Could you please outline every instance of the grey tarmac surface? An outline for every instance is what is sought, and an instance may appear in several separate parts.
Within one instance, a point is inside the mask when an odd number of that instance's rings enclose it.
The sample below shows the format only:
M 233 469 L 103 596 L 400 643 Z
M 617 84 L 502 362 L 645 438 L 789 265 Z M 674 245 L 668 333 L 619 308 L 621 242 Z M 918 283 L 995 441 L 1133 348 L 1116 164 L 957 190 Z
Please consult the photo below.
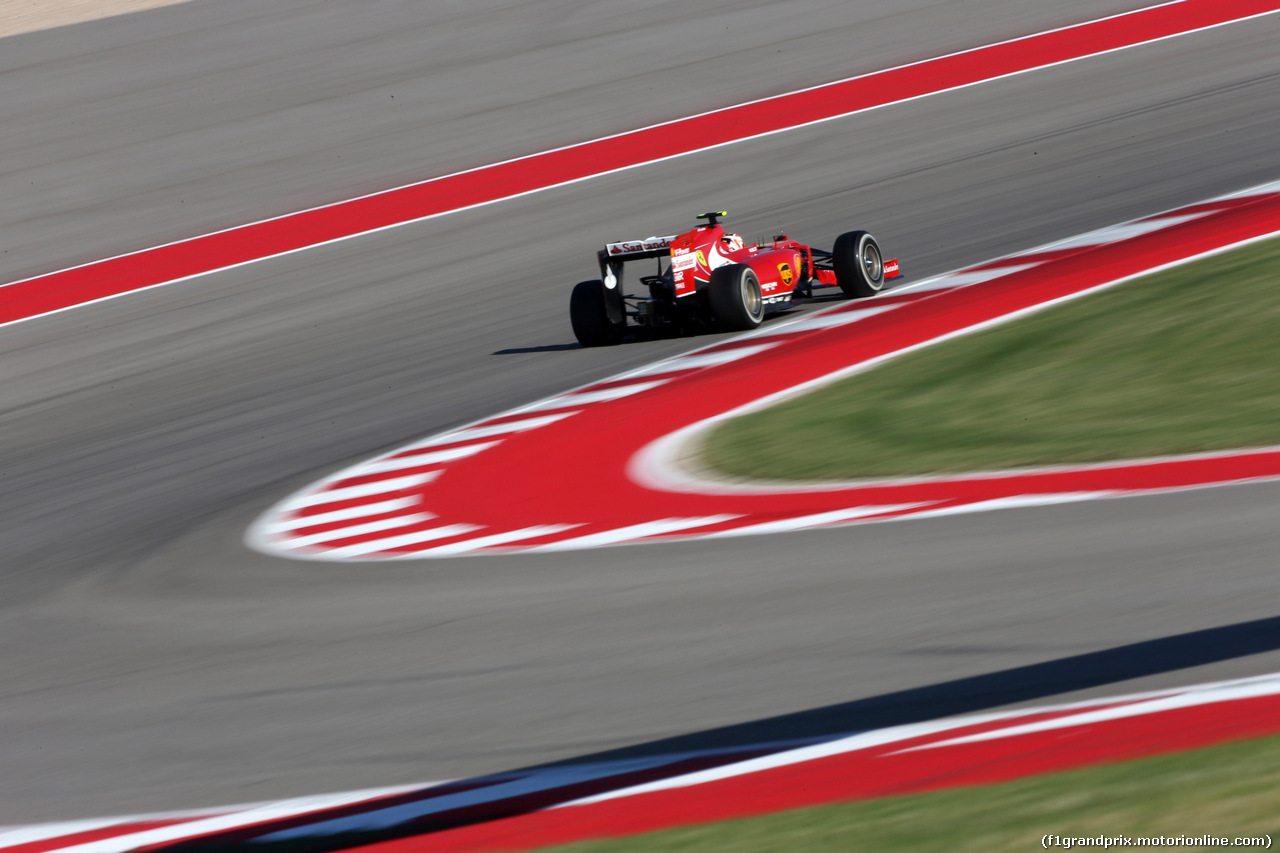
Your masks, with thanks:
M 596 244 L 681 226 L 700 210 L 724 207 L 749 239 L 784 230 L 820 245 L 853 226 L 872 229 L 913 279 L 1280 176 L 1279 22 L 1266 19 L 1034 73 L 555 190 L 0 329 L 0 824 L 202 806 L 483 773 L 690 736 L 698 743 L 865 725 L 869 713 L 943 714 L 1280 670 L 1278 483 L 764 538 L 376 566 L 297 563 L 254 554 L 241 544 L 245 527 L 273 501 L 342 465 L 411 439 L 707 342 L 688 338 L 585 352 L 574 345 L 565 314 L 569 285 L 590 275 Z M 6 280 L 620 130 L 1141 5 L 969 2 L 870 3 L 405 3 L 197 0 L 189 4 L 4 40 L 0 64 L 6 143 L 0 156 L 0 269 Z

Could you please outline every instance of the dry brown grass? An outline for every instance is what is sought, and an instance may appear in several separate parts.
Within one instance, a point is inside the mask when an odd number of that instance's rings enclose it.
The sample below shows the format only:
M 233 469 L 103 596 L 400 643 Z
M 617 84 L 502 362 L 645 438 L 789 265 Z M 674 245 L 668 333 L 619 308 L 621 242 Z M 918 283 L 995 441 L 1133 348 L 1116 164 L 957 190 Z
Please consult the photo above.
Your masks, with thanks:
M 0 0 L 0 37 L 9 36 L 170 5 L 175 5 L 186 0 Z

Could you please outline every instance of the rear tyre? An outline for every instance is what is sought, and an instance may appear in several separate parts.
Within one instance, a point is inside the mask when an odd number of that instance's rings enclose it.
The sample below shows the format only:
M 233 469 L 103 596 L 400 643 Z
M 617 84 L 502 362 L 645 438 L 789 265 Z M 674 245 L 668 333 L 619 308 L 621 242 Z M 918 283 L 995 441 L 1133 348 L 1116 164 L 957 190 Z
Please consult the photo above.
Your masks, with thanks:
M 873 296 L 881 291 L 884 285 L 884 265 L 879 247 L 872 235 L 864 231 L 851 231 L 837 237 L 832 253 L 832 261 L 838 285 L 849 298 L 857 298 Z
M 746 264 L 733 264 L 720 267 L 712 272 L 707 290 L 710 309 L 717 326 L 725 331 L 745 331 L 758 327 L 763 319 L 764 307 L 760 284 L 754 271 Z
M 591 280 L 578 283 L 571 292 L 570 307 L 570 320 L 576 338 L 583 347 L 595 347 L 616 344 L 622 338 L 622 328 L 609 320 L 604 291 L 604 286 L 602 280 Z

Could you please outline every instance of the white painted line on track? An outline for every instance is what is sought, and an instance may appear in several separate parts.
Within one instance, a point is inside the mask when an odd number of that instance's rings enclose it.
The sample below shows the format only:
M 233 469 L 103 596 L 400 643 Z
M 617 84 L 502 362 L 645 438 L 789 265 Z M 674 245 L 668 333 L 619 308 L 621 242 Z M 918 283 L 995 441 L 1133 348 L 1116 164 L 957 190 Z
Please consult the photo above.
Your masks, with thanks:
M 509 779 L 479 788 L 446 794 L 427 800 L 402 804 L 382 809 L 277 831 L 254 839 L 255 844 L 316 836 L 323 836 L 346 832 L 369 831 L 395 826 L 428 815 L 594 780 L 610 776 L 626 774 L 663 766 L 672 760 L 666 755 L 652 758 L 642 758 L 610 763 L 572 765 L 544 769 L 535 774 L 511 773 Z
M 891 478 L 859 480 L 803 482 L 785 486 L 769 481 L 751 482 L 726 480 L 709 476 L 704 472 L 691 472 L 682 464 L 686 448 L 695 444 L 701 436 L 722 422 L 790 400 L 850 376 L 871 370 L 889 361 L 948 341 L 1007 324 L 1056 306 L 1116 287 L 1125 283 L 1280 236 L 1280 232 L 1269 232 L 1237 241 L 1110 280 L 1102 284 L 1052 299 L 956 330 L 835 371 L 682 428 L 658 439 L 636 452 L 628 463 L 628 475 L 631 480 L 653 490 L 701 494 L 760 493 L 782 494 L 821 491 L 874 483 L 892 482 Z M 974 478 L 1007 476 L 1014 471 L 974 473 Z M 898 482 L 920 481 L 928 478 L 907 478 Z M 1121 465 L 1127 461 L 1118 461 L 1110 464 Z M 993 505 L 991 509 L 1005 508 Z
M 1280 193 L 1280 180 L 1274 181 L 1251 187 L 1232 193 L 1222 196 L 1215 200 L 1237 199 L 1252 196 L 1276 193 Z
M 882 506 L 869 505 L 840 510 L 824 512 L 744 526 L 706 534 L 703 538 L 725 538 L 741 536 L 770 534 L 801 530 L 828 525 L 835 526 L 843 522 L 912 509 L 927 505 L 920 503 L 882 505 Z
M 414 556 L 426 555 L 439 556 L 462 554 L 469 553 L 483 549 L 552 535 L 583 526 L 579 524 L 556 524 L 536 526 L 484 536 L 429 548 L 414 552 Z
M 698 518 L 669 518 L 600 532 L 576 538 L 564 540 L 527 549 L 528 552 L 546 552 L 583 549 L 603 545 L 618 544 L 668 533 L 708 526 L 732 520 L 740 516 L 732 514 L 725 514 Z
M 899 751 L 904 753 L 964 744 L 982 742 L 1130 717 L 1142 716 L 1176 708 L 1180 708 L 1274 695 L 1276 691 L 1275 682 L 1260 682 L 1222 688 L 1214 692 L 1200 691 L 1183 693 L 1173 696 L 1155 698 L 1142 702 L 1126 704 L 1060 718 L 1039 721 L 925 744 Z
M 822 330 L 847 325 L 901 307 L 899 304 L 888 305 L 841 311 L 826 312 L 802 318 L 793 323 L 775 328 L 767 328 L 751 336 L 755 338 L 795 334 Z
M 92 819 L 35 825 L 30 827 L 5 828 L 0 826 L 0 850 L 7 848 L 30 844 L 48 839 L 70 836 L 109 828 L 126 826 L 132 824 L 153 822 L 164 819 L 163 815 L 113 818 Z M 223 815 L 235 809 L 221 809 L 210 810 L 210 815 Z
M 1062 728 L 1126 716 L 1137 716 L 1124 711 L 1128 707 L 1145 708 L 1148 713 L 1246 697 L 1274 695 L 1280 691 L 1280 673 L 1251 678 L 1199 685 L 1192 687 L 1043 707 L 946 718 L 873 730 L 790 750 L 613 791 L 562 804 L 558 808 L 572 807 L 659 791 L 693 786 L 928 736 L 954 729 L 983 725 L 1033 714 L 1069 712 L 1076 709 L 1081 712 L 1062 717 Z M 1152 702 L 1133 702 L 1148 697 L 1168 704 L 1157 705 Z M 1105 703 L 1110 707 L 1091 711 L 1101 703 Z
M 403 527 L 427 521 L 436 516 L 431 513 L 416 513 L 412 514 L 347 526 L 319 533 L 281 539 L 282 548 L 301 548 L 329 541 L 333 541 Z
M 927 518 L 1019 508 L 1046 506 L 1110 498 L 1122 493 L 1111 491 L 1082 491 L 1053 494 L 1037 494 L 1013 496 L 969 503 L 912 513 L 912 518 Z
M 389 551 L 430 541 L 464 535 L 483 528 L 477 525 L 467 524 L 453 524 L 381 539 L 373 540 L 333 549 L 327 551 L 326 556 L 337 558 L 364 555 L 382 551 Z
M 369 503 L 343 509 L 309 515 L 297 515 L 270 523 L 264 526 L 265 531 L 272 534 L 281 534 L 297 529 L 311 527 L 323 524 L 345 521 L 411 508 L 419 503 L 418 498 L 404 497 L 385 501 Z
M 963 287 L 990 281 L 1040 266 L 1040 262 L 1011 265 L 950 274 L 927 280 L 917 284 L 895 289 L 891 293 L 897 292 L 922 293 L 936 290 Z
M 58 848 L 58 853 L 126 853 L 145 847 L 260 823 L 348 805 L 419 788 L 424 786 L 396 787 L 298 798 L 263 804 L 230 813 L 76 845 Z
M 432 471 L 403 477 L 386 479 L 371 483 L 318 492 L 312 491 L 290 500 L 281 506 L 282 511 L 302 509 L 323 504 L 393 492 L 424 485 L 437 477 L 442 471 Z
M 670 380 L 663 379 L 653 381 L 580 392 L 575 394 L 556 397 L 527 407 L 522 411 L 535 411 L 584 405 L 615 400 L 645 391 L 663 384 Z
M 828 492 L 835 489 L 938 483 L 946 486 L 957 479 L 957 474 L 905 478 L 872 478 L 853 481 L 796 483 L 750 482 L 709 478 L 705 473 L 683 467 L 690 443 L 716 422 L 790 398 L 842 377 L 866 371 L 886 361 L 964 335 L 1013 321 L 1046 308 L 1144 276 L 1273 237 L 1269 232 L 1236 241 L 942 333 L 941 335 L 800 382 L 785 391 L 777 392 L 673 432 L 640 448 L 625 464 L 628 483 L 659 491 L 694 494 L 707 498 L 732 495 L 768 495 L 781 501 L 770 510 L 747 518 L 735 509 L 736 527 L 726 523 L 713 531 L 697 530 L 708 522 L 695 522 L 689 534 L 677 536 L 679 529 L 651 528 L 641 510 L 597 517 L 589 508 L 558 517 L 536 511 L 514 517 L 486 515 L 482 508 L 470 510 L 478 517 L 441 517 L 438 524 L 456 521 L 485 532 L 491 539 L 457 534 L 457 540 L 433 546 L 395 548 L 376 559 L 399 559 L 470 554 L 493 548 L 492 553 L 541 550 L 541 552 L 623 544 L 656 536 L 666 538 L 728 537 L 738 531 L 803 529 L 806 525 L 823 526 L 823 521 L 798 521 L 774 515 L 776 508 L 786 509 L 785 495 Z M 862 303 L 835 303 L 831 308 L 770 324 L 767 327 L 727 341 L 711 342 L 693 352 L 645 366 L 428 438 L 371 460 L 369 464 L 389 468 L 388 475 L 405 470 L 403 466 L 421 465 L 439 451 L 418 452 L 421 448 L 447 448 L 462 453 L 481 445 L 462 445 L 454 448 L 458 441 L 487 436 L 495 428 L 498 436 L 524 431 L 519 426 L 560 421 L 595 403 L 605 403 L 639 394 L 702 369 L 727 365 L 774 347 L 781 347 L 808 331 L 820 333 L 887 311 L 919 304 L 934 298 L 949 298 L 938 293 L 997 279 L 1076 255 L 1070 249 L 1055 258 L 1048 250 L 1072 243 L 1091 244 L 1099 233 L 1118 241 L 1104 246 L 1124 246 L 1123 239 L 1193 223 L 1202 216 L 1235 217 L 1248 208 L 1265 212 L 1276 205 L 1275 195 L 1241 192 L 1232 203 L 1212 199 L 1093 232 L 1094 238 L 1070 238 L 883 293 L 887 304 L 865 299 Z M 400 482 L 393 479 L 317 492 L 372 470 L 360 466 L 340 471 L 302 495 L 290 498 L 266 513 L 246 534 L 246 543 L 268 553 L 284 553 L 294 559 L 342 559 L 345 552 L 327 551 L 324 547 L 303 549 L 291 548 L 281 532 L 296 528 L 289 514 L 303 507 L 368 497 L 372 502 L 400 496 L 388 493 Z M 928 500 L 917 509 L 866 515 L 867 522 L 1074 502 L 1168 489 L 1068 491 L 1059 485 L 1060 493 L 990 499 L 1005 487 L 970 492 L 967 498 L 953 492 L 946 499 Z M 964 482 L 1032 476 L 1040 470 L 1061 470 L 1078 474 L 1107 467 L 1148 464 L 1159 460 L 1123 460 L 1095 465 L 972 472 L 961 476 Z M 519 543 L 521 538 L 503 540 L 513 528 L 542 530 L 556 525 L 569 525 L 568 530 L 581 534 L 577 527 L 597 531 L 557 541 L 559 532 L 545 534 L 546 540 L 507 548 L 502 544 Z M 690 516 L 709 516 L 728 507 L 712 503 L 683 513 Z M 809 515 L 827 509 L 830 513 L 852 508 L 850 498 L 828 507 L 809 506 Z M 438 513 L 447 516 L 450 502 L 434 506 L 425 488 L 420 503 Z M 455 483 L 452 479 L 437 484 L 443 491 L 466 486 L 465 477 Z M 1181 455 L 1167 462 L 1179 466 L 1196 455 Z M 902 292 L 908 297 L 920 292 L 920 300 L 892 298 Z M 661 519 L 663 524 L 686 524 L 684 519 Z M 442 470 L 420 472 L 427 477 L 437 477 Z M 1178 256 L 1177 246 L 1168 249 L 1168 257 Z M 360 547 L 356 556 L 377 552 Z M 1258 480 L 1258 475 L 1242 476 L 1242 480 Z M 371 490 L 366 496 L 347 490 Z
M 1120 242 L 1211 215 L 1214 211 L 1203 211 L 1184 215 L 1142 220 L 1103 228 L 1048 245 L 1047 250 L 1061 250 L 1091 247 Z
M 1044 706 L 957 716 L 849 734 L 729 748 L 670 753 L 613 761 L 555 765 L 444 783 L 429 783 L 184 812 L 0 828 L 0 850 L 60 838 L 66 846 L 41 845 L 51 853 L 122 853 L 188 839 L 226 842 L 210 835 L 248 828 L 246 844 L 284 841 L 403 826 L 425 817 L 477 807 L 496 808 L 499 821 L 504 803 L 518 804 L 531 793 L 547 792 L 545 811 L 577 808 L 642 794 L 687 789 L 822 759 L 878 761 L 908 753 L 1018 736 L 1077 729 L 1083 737 L 1109 723 L 1146 718 L 1141 725 L 1159 732 L 1176 731 L 1197 723 L 1167 716 L 1186 709 L 1218 705 L 1230 716 L 1233 703 L 1261 700 L 1272 710 L 1280 693 L 1280 673 Z M 115 829 L 119 835 L 79 844 L 72 843 L 76 834 Z M 429 828 L 422 828 L 416 846 L 430 847 Z M 585 787 L 598 793 L 560 801 Z M 146 830 L 139 826 L 164 819 L 174 823 Z M 693 758 L 707 769 L 682 772 Z M 588 813 L 569 813 L 567 820 L 591 819 Z M 1234 709 L 1238 721 L 1258 712 Z M 629 784 L 640 772 L 653 781 Z M 701 762 L 717 756 L 723 763 L 708 765 Z M 692 795 L 714 795 L 714 790 L 705 789 Z M 387 796 L 410 794 L 389 802 Z
M 419 467 L 467 458 L 499 444 L 501 441 L 489 441 L 445 449 L 407 455 L 399 454 L 356 466 L 345 473 L 344 479 Z
M 762 345 L 737 347 L 681 356 L 659 362 L 632 372 L 630 376 L 640 376 L 678 371 L 688 371 L 725 364 L 742 359 L 778 345 L 774 343 L 767 343 Z
M 464 428 L 429 438 L 396 452 L 396 456 L 408 454 L 419 448 L 424 448 L 522 432 L 548 425 L 578 413 L 577 412 L 561 412 L 502 423 Z

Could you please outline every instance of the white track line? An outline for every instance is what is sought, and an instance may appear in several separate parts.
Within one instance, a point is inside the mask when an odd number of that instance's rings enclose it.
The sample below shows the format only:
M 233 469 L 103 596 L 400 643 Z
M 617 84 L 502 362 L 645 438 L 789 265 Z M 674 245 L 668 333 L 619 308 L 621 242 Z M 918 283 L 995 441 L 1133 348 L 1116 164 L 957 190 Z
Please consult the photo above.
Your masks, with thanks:
M 371 483 L 318 492 L 312 491 L 290 500 L 280 508 L 284 511 L 302 509 L 323 504 L 399 491 L 423 485 L 436 478 L 442 471 L 432 471 L 403 477 L 386 479 Z M 345 471 L 342 478 L 347 480 L 348 476 Z
M 911 518 L 929 518 L 1009 509 L 1048 506 L 1077 502 L 1096 500 L 1114 497 L 1121 493 L 1113 491 L 1081 491 L 1064 493 L 1020 495 L 969 503 L 912 513 Z
M 429 548 L 414 552 L 414 556 L 423 555 L 440 556 L 469 553 L 486 548 L 557 534 L 581 526 L 580 524 L 556 524 L 529 527 L 475 538 Z
M 1092 247 L 1121 242 L 1211 215 L 1217 211 L 1205 211 L 1182 215 L 1144 220 L 1103 228 L 1049 245 L 1049 250 L 1060 250 Z
M 318 533 L 295 537 L 286 537 L 281 539 L 281 546 L 287 548 L 301 548 L 313 545 L 407 526 L 427 521 L 436 516 L 431 513 L 416 513 L 349 526 Z
M 397 455 L 358 465 L 344 472 L 343 479 L 419 467 L 453 461 L 473 456 L 500 443 L 500 441 L 489 441 L 421 453 L 413 453 L 405 455 Z
M 645 391 L 663 384 L 670 380 L 663 379 L 653 381 L 580 392 L 575 394 L 556 397 L 527 407 L 522 411 L 537 411 L 545 409 L 554 409 L 584 405 L 615 400 Z
M 777 346 L 777 342 L 757 345 L 736 347 L 673 358 L 634 371 L 630 375 L 639 376 L 680 371 L 691 371 L 708 367 L 717 366 L 736 361 Z
M 916 285 L 910 285 L 890 292 L 919 293 L 928 292 L 934 290 L 968 286 L 993 280 L 1040 266 L 1042 262 L 1012 265 L 950 274 L 927 280 Z
M 1280 673 L 1265 676 L 1163 691 L 1053 706 L 948 718 L 874 730 L 799 748 L 600 794 L 557 806 L 563 808 L 621 798 L 652 792 L 702 784 L 923 737 L 951 730 L 1046 713 L 1077 712 L 1060 718 L 1059 728 L 1097 723 L 1106 720 L 1256 696 L 1280 694 Z M 1148 696 L 1157 701 L 1133 703 Z M 1093 710 L 1103 704 L 1113 707 Z
M 530 548 L 526 552 L 547 552 L 590 548 L 602 545 L 617 544 L 658 535 L 711 525 L 735 519 L 739 515 L 727 514 L 696 518 L 669 518 L 600 532 Z
M 1060 718 L 1039 721 L 925 744 L 899 751 L 904 753 L 964 744 L 981 742 L 1108 721 L 1145 715 L 1169 710 L 1272 695 L 1278 691 L 1274 683 L 1266 682 L 1223 688 L 1217 691 L 1189 693 L 1153 699 L 1144 702 L 1122 705 Z
M 876 315 L 902 307 L 902 303 L 883 306 L 823 313 L 803 318 L 781 327 L 766 329 L 752 336 L 752 338 L 794 334 L 822 330 L 846 325 L 860 321 Z
M 426 786 L 415 786 L 411 788 L 400 787 L 298 798 L 259 805 L 235 812 L 66 847 L 59 848 L 57 853 L 125 853 L 145 847 L 242 827 L 264 822 L 352 804 Z
M 0 849 L 119 826 L 122 830 L 131 825 L 158 820 L 180 821 L 170 826 L 129 832 L 92 842 L 51 849 L 63 853 L 119 853 L 282 819 L 301 818 L 300 824 L 251 838 L 250 844 L 392 827 L 431 814 L 676 764 L 688 758 L 741 752 L 733 749 L 676 753 L 621 761 L 559 766 L 483 777 L 484 786 L 431 795 L 431 789 L 447 783 L 430 783 L 316 796 L 195 811 L 0 828 Z M 1218 703 L 1280 694 L 1280 672 L 1268 675 L 1051 705 L 954 717 L 868 731 L 830 739 L 756 745 L 771 754 L 604 792 L 551 806 L 570 808 L 652 792 L 689 787 L 809 761 L 936 736 L 945 738 L 882 754 L 888 755 L 1052 730 L 1070 728 Z M 420 791 L 424 798 L 392 805 L 378 805 L 378 798 Z M 366 802 L 369 810 L 342 816 L 325 815 L 325 810 Z M 993 724 L 1003 725 L 999 729 L 946 739 L 946 735 Z M 1030 721 L 1047 714 L 1055 715 L 1055 719 Z
M 360 556 L 381 551 L 388 551 L 435 540 L 463 535 L 482 528 L 478 525 L 466 524 L 453 524 L 421 531 L 359 543 L 325 551 L 325 555 L 337 558 L 352 556 Z
M 371 503 L 343 509 L 304 516 L 298 515 L 287 519 L 276 521 L 264 526 L 264 530 L 274 535 L 283 534 L 293 530 L 325 524 L 351 520 L 415 507 L 420 501 L 414 497 L 407 497 Z
M 923 503 L 889 505 L 871 505 L 812 514 L 739 527 L 707 534 L 702 538 L 726 538 L 740 536 L 769 534 L 808 529 L 878 515 L 912 509 L 928 505 Z
M 424 448 L 522 432 L 546 426 L 578 413 L 570 411 L 525 418 L 521 420 L 465 428 L 431 437 L 406 448 L 396 451 L 396 455 L 406 454 L 417 448 Z

